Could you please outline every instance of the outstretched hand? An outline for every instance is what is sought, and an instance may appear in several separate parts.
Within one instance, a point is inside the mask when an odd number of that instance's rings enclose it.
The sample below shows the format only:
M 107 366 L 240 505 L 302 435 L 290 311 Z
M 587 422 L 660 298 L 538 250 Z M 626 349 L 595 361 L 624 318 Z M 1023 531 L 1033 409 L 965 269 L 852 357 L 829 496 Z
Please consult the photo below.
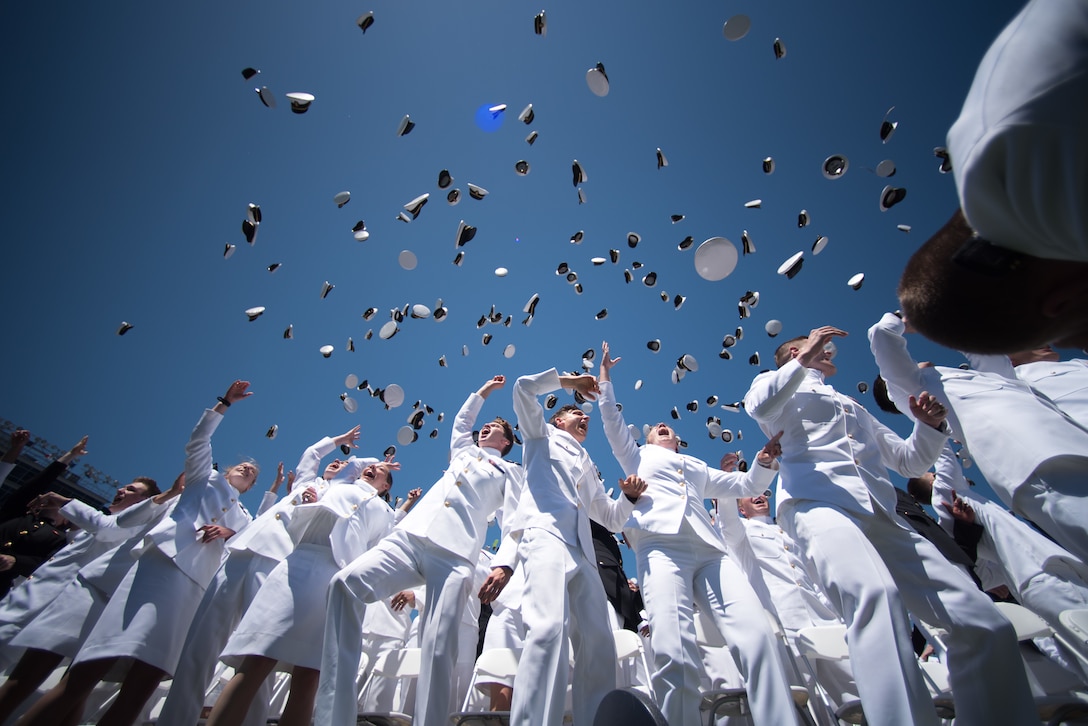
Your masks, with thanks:
M 229 387 L 224 397 L 230 404 L 234 403 L 252 395 L 248 390 L 250 383 L 249 381 L 235 380 Z
M 494 391 L 504 387 L 506 381 L 505 376 L 500 374 L 494 376 L 482 385 L 477 394 L 485 399 Z
M 801 345 L 796 355 L 797 360 L 805 367 L 811 367 L 825 357 L 825 347 L 835 337 L 847 337 L 847 332 L 833 326 L 822 326 L 811 331 L 807 340 Z
M 740 458 L 736 452 L 726 452 L 721 458 L 719 464 L 719 469 L 726 472 L 731 472 L 735 471 Z
M 361 427 L 360 425 L 356 425 L 355 427 L 333 439 L 334 444 L 338 447 L 347 446 L 352 449 L 359 448 L 355 441 L 359 440 Z
M 975 513 L 970 503 L 966 500 L 953 493 L 953 502 L 951 506 L 945 502 L 941 502 L 941 505 L 954 519 L 972 524 L 976 521 Z
M 560 379 L 564 388 L 569 388 L 575 390 L 588 400 L 595 401 L 599 390 L 597 379 L 593 375 L 583 374 L 579 375 L 561 376 Z
M 780 431 L 769 439 L 757 456 L 757 463 L 762 467 L 770 468 L 776 458 L 782 455 L 782 449 L 780 440 L 785 431 Z
M 607 341 L 603 341 L 601 349 L 600 376 L 600 381 L 611 381 L 610 372 L 613 367 L 623 359 L 621 357 L 611 358 L 609 345 Z
M 909 407 L 911 412 L 917 420 L 936 429 L 940 429 L 948 413 L 946 407 L 934 396 L 924 391 L 918 397 L 910 396 L 909 401 Z

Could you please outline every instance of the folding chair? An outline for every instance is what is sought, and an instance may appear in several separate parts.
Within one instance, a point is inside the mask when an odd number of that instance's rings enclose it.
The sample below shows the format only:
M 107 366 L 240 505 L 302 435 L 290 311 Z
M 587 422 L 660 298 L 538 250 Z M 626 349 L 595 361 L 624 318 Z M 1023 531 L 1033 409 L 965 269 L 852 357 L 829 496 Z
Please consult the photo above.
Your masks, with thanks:
M 478 658 L 474 667 L 467 694 L 459 712 L 451 715 L 452 722 L 457 726 L 509 726 L 509 711 L 488 711 L 478 708 L 470 710 L 477 689 L 484 685 L 498 680 L 512 682 L 517 670 L 519 654 L 516 650 L 505 648 L 497 648 L 484 651 Z
M 1039 716 L 1041 720 L 1052 726 L 1064 723 L 1088 723 L 1088 692 L 1078 678 L 1035 650 L 1022 648 L 1021 652 Z M 1009 603 L 995 603 L 998 609 L 1013 625 L 1018 641 L 1023 643 L 1038 638 L 1055 636 L 1055 632 L 1045 621 L 1024 607 Z
M 1059 624 L 1055 631 L 1055 637 L 1066 649 L 1075 655 L 1085 673 L 1088 673 L 1088 609 L 1072 609 L 1061 612 L 1059 616 Z
M 418 678 L 420 670 L 420 650 L 416 648 L 406 648 L 399 650 L 386 652 L 377 659 L 371 674 L 363 688 L 364 694 L 376 676 L 404 681 Z M 388 712 L 366 712 L 359 714 L 356 722 L 358 726 L 412 726 L 412 717 L 402 712 L 392 711 Z
M 719 718 L 727 716 L 732 717 L 743 717 L 751 721 L 750 710 L 746 688 L 725 688 L 708 691 L 701 694 L 700 711 L 706 714 L 707 726 L 713 726 Z M 794 707 L 805 726 L 815 726 L 813 718 L 808 706 L 809 694 L 804 686 L 790 686 Z M 724 638 L 716 629 L 700 622 L 700 618 L 696 617 L 697 639 L 710 645 L 720 644 L 726 646 Z M 773 634 L 780 644 L 785 642 L 785 635 L 777 618 L 771 612 L 764 610 Z
M 646 677 L 646 685 L 645 689 L 650 697 L 654 698 L 651 680 L 652 673 L 646 656 L 641 637 L 635 632 L 624 629 L 613 630 L 617 660 L 617 675 L 624 673 L 627 669 L 619 667 L 630 663 L 633 672 L 637 675 L 637 669 L 640 664 Z M 616 684 L 621 688 L 630 688 L 643 689 L 636 683 L 634 675 L 621 683 Z
M 829 626 L 813 626 L 799 630 L 795 642 L 796 652 L 813 677 L 824 707 L 835 722 L 843 722 L 853 724 L 864 724 L 865 720 L 860 701 L 855 700 L 844 703 L 836 709 L 829 695 L 815 679 L 815 670 L 812 660 L 829 660 L 836 661 L 849 659 L 849 651 L 846 639 L 846 625 L 831 625 Z

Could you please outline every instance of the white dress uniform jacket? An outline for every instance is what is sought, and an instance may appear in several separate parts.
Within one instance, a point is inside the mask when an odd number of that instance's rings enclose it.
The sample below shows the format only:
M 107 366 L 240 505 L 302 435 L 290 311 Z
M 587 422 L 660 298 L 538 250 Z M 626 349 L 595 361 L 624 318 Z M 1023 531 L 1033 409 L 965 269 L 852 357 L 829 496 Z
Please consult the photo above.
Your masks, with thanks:
M 571 683 L 574 723 L 592 723 L 599 702 L 616 685 L 616 660 L 606 597 L 596 568 L 595 552 L 589 522 L 590 517 L 611 531 L 619 531 L 635 506 L 624 495 L 613 501 L 604 490 L 597 468 L 577 439 L 545 421 L 544 412 L 537 397 L 562 387 L 555 368 L 544 372 L 519 378 L 513 389 L 514 406 L 523 440 L 526 483 L 516 512 L 510 517 L 509 530 L 518 547 L 518 567 L 525 567 L 525 587 L 522 600 L 522 614 L 527 636 L 514 685 L 511 719 L 512 726 L 557 726 L 563 721 L 568 669 L 568 633 L 574 647 L 574 672 Z
M 514 388 L 514 406 L 524 443 L 524 461 L 526 468 L 526 483 L 517 510 L 510 519 L 508 530 L 513 535 L 530 528 L 538 528 L 548 532 L 566 544 L 580 549 L 588 561 L 595 562 L 595 554 L 589 522 L 590 517 L 613 532 L 620 531 L 635 507 L 625 496 L 612 500 L 602 486 L 598 469 L 582 445 L 569 434 L 547 423 L 537 397 L 561 388 L 557 371 L 553 368 L 542 373 L 518 378 Z
M 792 360 L 777 370 L 763 373 L 756 377 L 745 399 L 746 410 L 768 436 L 784 430 L 781 442 L 783 452 L 780 462 L 781 479 L 776 499 L 780 511 L 790 498 L 820 501 L 835 505 L 847 512 L 864 515 L 874 512 L 875 507 L 894 514 L 897 496 L 885 470 L 890 468 L 907 477 L 921 476 L 937 458 L 946 436 L 927 425 L 916 425 L 910 437 L 904 440 L 877 420 L 853 399 L 840 393 L 824 382 L 823 375 Z
M 426 583 L 428 596 L 420 616 L 422 669 L 417 684 L 416 717 L 421 723 L 446 724 L 453 702 L 458 626 L 470 589 L 476 560 L 486 535 L 488 516 L 502 504 L 507 483 L 523 476 L 519 465 L 503 460 L 500 452 L 473 444 L 472 429 L 485 399 L 472 392 L 456 416 L 451 437 L 451 461 L 446 471 L 383 541 L 337 573 L 330 586 L 321 673 L 314 723 L 348 726 L 356 721 L 355 683 L 362 650 L 360 634 L 363 614 L 361 604 L 385 599 L 399 591 Z
M 1088 360 L 1078 359 L 1059 361 L 1041 361 L 1022 364 L 1014 367 L 1008 357 L 1003 355 L 989 355 L 966 353 L 971 367 L 982 372 L 993 373 L 1009 378 L 1017 378 L 1026 383 L 1038 394 L 1052 402 L 1080 426 L 1088 428 Z
M 302 503 L 301 493 L 312 486 L 320 499 L 332 483 L 321 477 L 321 461 L 336 449 L 333 438 L 324 437 L 304 451 L 295 469 L 296 477 L 289 492 L 277 500 L 267 492 L 258 516 L 250 525 L 227 541 L 227 559 L 210 582 L 190 625 L 170 690 L 159 717 L 160 726 L 190 726 L 197 721 L 209 686 L 213 680 L 220 654 L 263 584 L 276 565 L 294 550 L 295 543 L 288 530 L 296 507 Z M 260 688 L 242 726 L 260 726 L 265 723 L 274 680 L 270 676 Z M 378 459 L 357 459 L 353 457 L 333 481 L 353 481 L 363 467 Z
M 74 498 L 60 509 L 61 513 L 80 529 L 72 541 L 39 567 L 23 584 L 12 589 L 0 602 L 0 647 L 4 646 L 31 620 L 53 601 L 75 576 L 82 567 L 135 534 L 136 528 L 119 527 L 116 522 L 116 515 L 106 514 Z M 131 506 L 145 509 L 157 507 L 149 498 Z
M 912 436 L 904 441 L 860 406 L 825 383 L 821 372 L 805 368 L 794 358 L 775 371 L 757 375 L 745 398 L 746 410 L 768 435 L 783 430 L 778 521 L 810 558 L 817 581 L 847 625 L 847 639 L 863 708 L 886 724 L 937 724 L 933 707 L 915 661 L 905 607 L 918 619 L 947 629 L 949 661 L 958 717 L 966 723 L 1030 723 L 1035 717 L 1026 676 L 1016 657 L 1016 637 L 1006 621 L 967 577 L 895 514 L 896 493 L 885 472 L 888 467 L 905 476 L 921 476 L 937 458 L 946 434 L 916 421 Z
M 1088 497 L 1083 496 L 1083 480 L 1088 468 L 1088 432 L 1050 401 L 1038 397 L 1025 381 L 996 374 L 938 366 L 919 368 L 908 352 L 903 333 L 903 320 L 888 312 L 869 331 L 870 346 L 893 401 L 904 411 L 906 398 L 927 390 L 948 407 L 948 422 L 962 441 L 997 495 L 1009 508 L 1034 521 L 1064 547 L 1083 559 L 1088 558 Z
M 749 700 L 756 723 L 788 723 L 794 718 L 788 684 L 761 605 L 749 582 L 726 556 L 726 546 L 703 506 L 706 498 L 751 496 L 766 490 L 777 473 L 774 468 L 755 465 L 747 473 L 715 470 L 699 459 L 655 445 L 637 446 L 617 406 L 611 381 L 601 381 L 598 403 L 607 439 L 625 474 L 637 474 L 648 483 L 623 531 L 635 550 L 639 581 L 648 615 L 655 670 L 652 679 L 654 692 L 670 725 L 700 724 L 699 696 L 700 662 L 694 627 L 693 606 L 710 618 L 726 640 L 750 689 Z M 711 593 L 722 593 L 723 600 L 717 600 Z
M 208 408 L 195 427 L 186 449 L 186 486 L 170 516 L 155 527 L 146 535 L 143 546 L 133 553 L 136 557 L 148 548 L 155 547 L 174 562 L 176 566 L 203 589 L 220 566 L 226 544 L 222 539 L 207 544 L 200 541 L 199 530 L 204 525 L 217 524 L 240 534 L 252 519 L 239 500 L 239 492 L 230 485 L 222 474 L 212 468 L 211 436 L 223 419 L 222 415 Z M 122 527 L 131 514 L 127 511 L 118 514 L 118 522 Z

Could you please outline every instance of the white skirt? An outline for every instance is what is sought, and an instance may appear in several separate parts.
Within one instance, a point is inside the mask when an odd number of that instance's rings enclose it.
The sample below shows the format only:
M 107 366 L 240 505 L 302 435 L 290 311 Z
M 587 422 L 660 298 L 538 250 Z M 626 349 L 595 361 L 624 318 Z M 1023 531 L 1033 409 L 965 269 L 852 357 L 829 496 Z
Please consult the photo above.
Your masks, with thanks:
M 143 553 L 118 587 L 86 641 L 72 662 L 76 663 L 115 657 L 138 660 L 160 669 L 172 677 L 177 665 L 187 632 L 205 590 L 177 567 L 173 561 L 155 547 Z
M 319 671 L 324 637 L 328 588 L 332 578 L 340 569 L 333 559 L 331 547 L 312 544 L 301 544 L 269 574 L 223 651 L 221 661 L 237 668 L 246 655 L 257 655 L 278 660 L 278 669 L 287 671 L 295 665 Z
M 107 599 L 100 591 L 77 577 L 62 590 L 60 594 L 19 633 L 10 643 L 11 648 L 30 648 L 56 653 L 68 658 L 74 657 L 98 620 L 106 605 Z

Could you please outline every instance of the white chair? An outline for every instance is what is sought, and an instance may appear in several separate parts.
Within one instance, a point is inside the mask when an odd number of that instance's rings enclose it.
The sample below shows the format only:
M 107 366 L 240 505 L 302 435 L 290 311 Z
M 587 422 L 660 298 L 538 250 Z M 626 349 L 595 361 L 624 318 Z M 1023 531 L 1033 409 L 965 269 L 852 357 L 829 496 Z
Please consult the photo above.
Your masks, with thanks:
M 645 690 L 650 697 L 654 698 L 651 680 L 652 671 L 645 653 L 641 637 L 635 632 L 624 629 L 613 630 L 617 660 L 617 675 L 630 673 L 630 677 L 623 678 L 621 682 L 617 682 L 617 688 L 635 688 L 639 690 Z M 645 688 L 637 682 L 637 671 L 640 666 L 645 677 Z
M 419 648 L 405 648 L 387 652 L 378 657 L 370 676 L 363 688 L 363 694 L 376 676 L 403 681 L 418 679 L 421 662 Z M 357 724 L 369 726 L 412 726 L 412 717 L 402 712 L 392 711 L 388 712 L 365 712 L 358 715 Z
M 700 711 L 706 715 L 708 726 L 714 726 L 721 717 L 743 717 L 751 721 L 747 692 L 745 688 L 722 688 L 701 693 Z M 809 710 L 809 692 L 802 686 L 790 686 L 793 702 L 798 715 L 806 726 L 814 726 L 813 717 Z M 702 623 L 700 617 L 696 616 L 697 641 L 702 643 L 727 645 L 720 632 L 708 623 Z M 785 635 L 777 618 L 771 612 L 764 610 L 773 634 L 780 644 L 785 644 Z
M 1059 617 L 1059 626 L 1055 631 L 1055 636 L 1064 647 L 1076 656 L 1083 670 L 1088 674 L 1088 609 L 1063 610 Z
M 475 663 L 467 694 L 461 706 L 461 711 L 450 716 L 454 724 L 467 726 L 472 725 L 476 726 L 509 724 L 509 711 L 486 711 L 487 703 L 483 700 L 487 693 L 484 688 L 493 683 L 512 683 L 517 671 L 519 656 L 518 650 L 506 648 L 494 648 L 482 652 Z
M 1084 723 L 1088 716 L 1088 694 L 1080 680 L 1036 650 L 1022 648 L 1021 652 L 1038 713 L 1041 720 L 1053 725 L 1069 722 Z M 1018 641 L 1023 642 L 1055 635 L 1054 630 L 1039 617 L 1022 606 L 1009 603 L 995 603 L 998 609 L 1013 625 Z
M 815 678 L 816 670 L 811 661 L 817 660 L 842 661 L 849 659 L 849 651 L 846 639 L 846 625 L 831 625 L 829 626 L 813 626 L 801 629 L 797 634 L 793 645 L 794 651 L 805 665 L 814 683 L 824 709 L 832 721 L 860 724 L 865 720 L 860 701 L 850 701 L 836 708 L 830 696 Z

